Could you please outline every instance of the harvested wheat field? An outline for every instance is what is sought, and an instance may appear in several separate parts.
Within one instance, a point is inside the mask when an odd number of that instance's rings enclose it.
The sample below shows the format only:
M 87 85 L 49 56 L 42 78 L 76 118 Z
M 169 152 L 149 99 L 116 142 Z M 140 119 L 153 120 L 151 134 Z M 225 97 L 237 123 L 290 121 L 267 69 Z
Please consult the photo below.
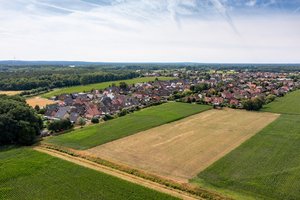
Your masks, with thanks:
M 53 104 L 56 102 L 45 98 L 37 97 L 32 97 L 34 98 L 30 98 L 26 99 L 27 104 L 28 104 L 33 107 L 35 107 L 37 105 L 40 107 L 45 107 L 47 105 Z
M 0 94 L 10 95 L 8 96 L 12 95 L 16 95 L 21 93 L 23 91 L 0 91 Z
M 226 110 L 210 110 L 181 120 L 144 131 L 134 135 L 86 150 L 88 154 L 143 170 L 181 182 L 185 182 L 194 177 L 201 171 L 245 141 L 278 117 L 278 114 L 268 113 L 249 112 L 241 110 L 224 109 Z

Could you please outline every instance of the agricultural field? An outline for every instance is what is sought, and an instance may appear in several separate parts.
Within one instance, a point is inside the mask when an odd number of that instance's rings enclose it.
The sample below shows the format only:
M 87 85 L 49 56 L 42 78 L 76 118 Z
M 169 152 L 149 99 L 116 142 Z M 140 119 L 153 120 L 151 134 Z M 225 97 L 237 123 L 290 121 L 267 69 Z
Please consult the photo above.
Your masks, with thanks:
M 0 91 L 0 94 L 11 95 L 16 95 L 21 93 L 23 91 Z
M 125 80 L 112 81 L 99 83 L 93 84 L 84 85 L 68 87 L 66 88 L 56 89 L 50 92 L 43 94 L 42 97 L 46 98 L 50 98 L 58 95 L 68 93 L 66 94 L 72 93 L 88 91 L 90 91 L 93 89 L 103 89 L 108 87 L 114 83 L 117 85 L 121 82 L 125 82 L 128 84 L 132 84 L 142 82 L 146 82 L 153 81 L 157 78 L 155 77 L 143 77 L 141 78 L 137 78 Z M 156 77 L 160 80 L 170 80 L 174 79 L 174 77 Z
M 164 104 L 143 109 L 134 113 L 96 125 L 90 126 L 77 130 L 58 136 L 51 137 L 45 140 L 46 143 L 51 143 L 76 149 L 87 149 L 93 147 L 118 139 L 152 128 L 170 122 L 207 110 L 212 108 L 206 105 L 191 104 L 171 102 Z
M 241 110 L 225 109 L 223 110 L 210 110 L 186 118 L 181 120 L 150 129 L 128 137 L 86 150 L 90 155 L 94 156 L 133 167 L 181 182 L 185 182 L 194 177 L 201 171 L 248 139 L 274 120 L 280 115 L 272 113 L 249 112 Z
M 279 98 L 278 98 L 273 102 L 272 102 L 269 104 L 265 105 L 262 111 L 278 113 L 287 114 L 300 114 L 300 90 L 298 90 L 287 94 L 286 96 Z
M 37 105 L 40 107 L 45 107 L 47 105 L 54 104 L 55 102 L 51 100 L 45 98 L 37 97 L 34 97 L 26 99 L 27 105 L 28 103 L 31 107 L 35 107 Z
M 177 199 L 168 195 L 119 179 L 115 177 L 80 166 L 67 161 L 62 160 L 43 153 L 38 152 L 28 148 L 17 148 L 19 149 L 1 150 L 0 153 L 0 199 L 43 199 L 47 200 L 58 199 L 130 199 L 142 200 L 151 197 L 151 199 Z
M 225 190 L 232 191 L 239 194 L 241 199 L 246 199 L 243 195 L 257 198 L 268 199 L 300 199 L 300 153 L 300 115 L 281 115 L 278 119 L 264 129 L 249 140 L 202 172 L 193 181 L 200 183 L 199 185 L 211 187 L 218 190 Z

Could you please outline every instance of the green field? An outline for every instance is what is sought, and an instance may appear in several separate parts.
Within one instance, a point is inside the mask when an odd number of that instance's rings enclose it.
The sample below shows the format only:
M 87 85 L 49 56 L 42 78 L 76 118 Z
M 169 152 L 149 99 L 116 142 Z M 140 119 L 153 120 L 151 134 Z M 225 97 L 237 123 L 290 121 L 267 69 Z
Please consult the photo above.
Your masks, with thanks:
M 3 151 L 0 151 L 0 199 L 42 199 L 46 200 L 59 199 L 123 199 L 125 200 L 130 199 L 177 199 L 172 197 L 132 183 L 119 179 L 115 177 L 86 168 L 74 164 L 33 150 L 28 148 L 20 148 Z
M 283 97 L 279 98 L 278 98 L 273 102 L 272 102 L 269 104 L 265 105 L 262 111 L 279 113 L 286 114 L 300 114 L 300 90 L 299 90 L 292 92 Z
M 46 140 L 47 143 L 52 143 L 56 144 L 77 149 L 86 149 L 106 143 L 114 140 L 134 134 L 141 131 L 186 117 L 190 115 L 198 113 L 202 111 L 207 110 L 211 108 L 210 106 L 194 104 L 178 103 L 172 102 L 160 105 L 147 108 L 119 118 L 108 121 L 102 124 L 91 126 L 58 136 L 52 137 Z
M 278 119 L 229 154 L 224 157 L 199 174 L 195 181 L 209 187 L 222 190 L 230 190 L 241 195 L 251 196 L 256 198 L 269 199 L 300 199 L 300 115 L 281 115 Z M 243 196 L 241 199 L 245 199 Z
M 136 83 L 153 81 L 157 78 L 155 77 L 143 77 L 141 78 L 137 78 L 125 80 L 112 81 L 99 83 L 84 85 L 68 87 L 66 88 L 56 89 L 50 92 L 44 94 L 41 96 L 45 98 L 49 98 L 62 94 L 67 94 L 79 92 L 90 91 L 93 89 L 103 89 L 108 87 L 114 83 L 117 85 L 121 82 L 125 82 L 128 84 L 132 84 Z M 159 80 L 170 80 L 174 79 L 174 77 L 158 77 Z

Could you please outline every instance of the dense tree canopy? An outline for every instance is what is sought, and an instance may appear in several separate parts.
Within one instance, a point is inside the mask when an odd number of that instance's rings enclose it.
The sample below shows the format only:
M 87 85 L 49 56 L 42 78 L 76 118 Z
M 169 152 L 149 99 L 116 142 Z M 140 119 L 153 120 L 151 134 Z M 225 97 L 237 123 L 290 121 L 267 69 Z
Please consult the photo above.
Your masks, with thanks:
M 42 128 L 42 121 L 40 117 L 36 114 L 35 110 L 28 106 L 23 98 L 16 96 L 12 96 L 0 95 L 0 145 L 9 145 L 13 144 L 26 145 L 30 145 L 34 143 L 37 137 L 40 133 L 40 129 Z
M 8 71 L 1 71 L 0 67 L 0 90 L 33 90 L 24 92 L 24 95 L 28 95 L 33 94 L 53 88 L 68 87 L 68 86 L 81 85 L 110 81 L 135 78 L 138 74 L 132 71 L 126 70 L 101 70 L 97 68 L 85 68 L 55 67 L 45 66 L 42 68 L 35 68 L 31 67 L 23 68 L 13 68 Z
M 63 119 L 61 120 L 54 121 L 50 123 L 49 122 L 48 128 L 50 131 L 59 132 L 65 131 L 72 128 L 73 126 L 73 125 L 70 121 L 69 119 Z
M 243 108 L 245 108 L 247 110 L 253 111 L 257 111 L 261 109 L 262 108 L 264 103 L 263 99 L 256 97 L 256 98 L 245 100 L 242 102 Z

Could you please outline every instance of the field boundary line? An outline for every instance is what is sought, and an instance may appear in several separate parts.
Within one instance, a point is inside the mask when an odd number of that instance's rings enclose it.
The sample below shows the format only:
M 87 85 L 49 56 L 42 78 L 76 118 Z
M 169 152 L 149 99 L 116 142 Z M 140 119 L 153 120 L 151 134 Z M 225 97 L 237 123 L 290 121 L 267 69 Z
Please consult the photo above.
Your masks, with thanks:
M 165 193 L 170 195 L 181 199 L 190 200 L 203 199 L 203 198 L 189 194 L 180 190 L 173 189 L 163 185 L 144 179 L 115 169 L 110 168 L 94 162 L 78 157 L 72 156 L 68 154 L 64 153 L 51 149 L 50 149 L 43 147 L 38 146 L 33 148 L 35 150 L 40 152 L 45 153 L 58 158 L 77 164 L 81 166 L 105 173 L 121 179 L 127 181 L 155 190 L 160 192 Z

